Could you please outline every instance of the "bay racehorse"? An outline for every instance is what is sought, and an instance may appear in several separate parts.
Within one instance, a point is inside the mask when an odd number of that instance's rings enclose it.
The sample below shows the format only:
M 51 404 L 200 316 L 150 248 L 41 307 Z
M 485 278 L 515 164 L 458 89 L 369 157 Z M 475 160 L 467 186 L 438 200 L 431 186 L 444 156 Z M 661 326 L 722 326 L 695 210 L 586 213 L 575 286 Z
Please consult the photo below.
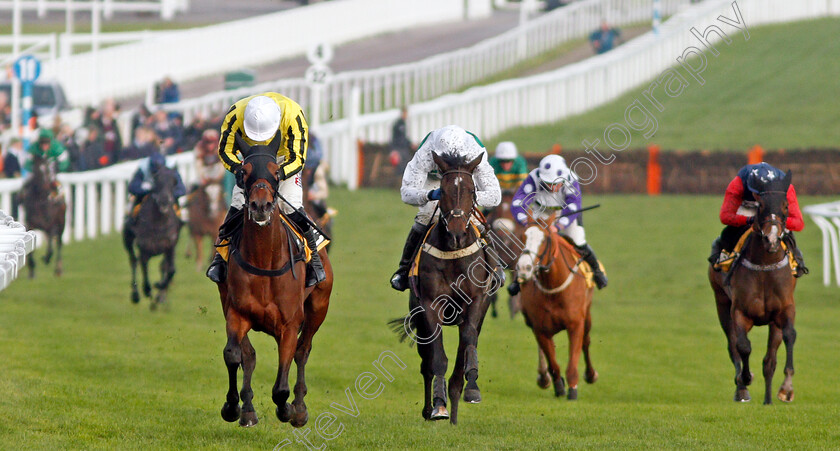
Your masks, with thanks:
M 176 198 L 174 194 L 179 178 L 174 169 L 163 166 L 154 173 L 152 191 L 141 200 L 135 219 L 128 219 L 123 231 L 123 244 L 128 253 L 132 274 L 131 301 L 138 304 L 140 298 L 137 287 L 136 274 L 138 259 L 142 270 L 143 282 L 143 294 L 147 297 L 152 298 L 152 287 L 149 281 L 148 264 L 152 257 L 162 255 L 160 266 L 161 279 L 154 285 L 158 292 L 150 306 L 153 311 L 158 305 L 166 303 L 168 289 L 175 273 L 175 251 L 182 222 L 177 212 Z
M 487 294 L 499 289 L 499 280 L 493 276 L 488 250 L 472 222 L 475 209 L 475 185 L 471 174 L 481 160 L 481 155 L 468 163 L 456 156 L 432 154 L 441 174 L 441 197 L 438 208 L 440 212 L 439 220 L 432 225 L 417 260 L 417 273 L 410 298 L 408 316 L 391 321 L 417 343 L 418 352 L 421 358 L 421 371 L 424 381 L 425 394 L 422 415 L 426 420 L 440 420 L 449 418 L 452 424 L 457 424 L 458 404 L 462 392 L 466 403 L 478 403 L 482 399 L 478 385 L 478 338 L 489 303 Z M 451 403 L 451 417 L 447 407 L 447 393 L 445 377 L 448 364 L 442 336 L 442 326 L 458 325 L 459 331 L 459 343 L 453 371 L 449 380 L 448 398 Z
M 250 330 L 262 331 L 276 339 L 279 355 L 279 366 L 276 381 L 272 390 L 272 399 L 276 405 L 276 416 L 283 422 L 289 422 L 295 427 L 302 427 L 308 420 L 308 412 L 304 400 L 306 394 L 305 367 L 311 350 L 313 337 L 325 319 L 333 283 L 332 269 L 326 251 L 319 252 L 328 278 L 311 288 L 305 288 L 305 244 L 296 241 L 278 203 L 279 168 L 276 162 L 276 156 L 282 137 L 280 132 L 270 144 L 250 147 L 237 134 L 236 141 L 245 158 L 242 167 L 246 200 L 244 208 L 226 223 L 224 236 L 230 238 L 229 263 L 226 280 L 218 284 L 222 307 L 226 322 L 227 343 L 223 353 L 229 376 L 229 390 L 220 414 L 226 422 L 238 421 L 242 427 L 257 425 L 258 419 L 252 402 L 253 394 L 251 379 L 256 363 L 255 351 L 247 335 Z M 297 379 L 294 388 L 295 401 L 290 405 L 289 373 L 293 358 L 297 368 Z M 237 372 L 241 365 L 243 371 L 242 390 L 237 393 Z M 232 232 L 227 230 L 230 223 Z
M 788 210 L 786 195 L 791 182 L 791 174 L 789 171 L 784 178 L 773 180 L 765 184 L 760 192 L 753 194 L 759 206 L 750 228 L 752 232 L 745 242 L 738 260 L 733 265 L 729 275 L 716 271 L 710 266 L 708 274 L 715 297 L 719 321 L 727 339 L 727 350 L 735 369 L 735 401 L 747 401 L 751 399 L 747 388 L 753 377 L 748 364 L 752 346 L 746 334 L 755 326 L 769 325 L 767 352 L 763 361 L 763 373 L 765 380 L 764 404 L 771 404 L 771 385 L 777 362 L 777 351 L 781 343 L 785 343 L 786 350 L 785 377 L 777 395 L 780 400 L 790 402 L 794 397 L 792 378 L 794 373 L 793 360 L 793 348 L 796 337 L 794 326 L 795 314 L 794 291 L 797 282 L 792 274 L 788 256 L 782 244 Z
M 200 185 L 189 195 L 187 200 L 188 222 L 188 228 L 194 246 L 197 269 L 202 270 L 212 257 L 216 249 L 212 247 L 217 237 L 219 228 L 223 222 L 227 208 L 222 191 L 222 186 L 218 183 L 209 183 Z M 211 248 L 206 261 L 203 255 L 203 250 L 205 238 L 209 238 Z
M 491 242 L 496 250 L 501 264 L 508 270 L 514 270 L 519 252 L 507 252 L 507 250 L 522 249 L 522 243 L 518 238 L 522 233 L 522 228 L 515 220 L 511 211 L 514 193 L 513 191 L 503 191 L 501 203 L 487 214 L 487 222 L 493 232 L 489 235 Z M 509 296 L 508 303 L 511 320 L 521 310 L 520 295 Z M 494 319 L 498 315 L 496 304 L 498 297 L 498 291 L 488 295 L 490 303 L 491 315 Z
M 546 223 L 534 222 L 525 230 L 525 248 L 517 263 L 517 271 L 521 284 L 521 305 L 526 324 L 532 329 L 539 347 L 538 385 L 545 389 L 553 382 L 556 397 L 568 393 L 568 400 L 577 400 L 578 379 L 578 364 L 582 350 L 586 364 L 585 379 L 586 383 L 594 383 L 599 376 L 592 365 L 589 354 L 593 289 L 588 285 L 581 270 L 582 260 L 573 250 L 573 246 L 551 228 L 543 226 L 555 223 L 553 214 Z M 566 370 L 566 381 L 562 378 L 555 354 L 554 334 L 566 329 L 569 342 L 569 357 Z
M 63 194 L 57 192 L 57 185 L 54 164 L 49 160 L 39 155 L 34 155 L 32 162 L 32 173 L 22 187 L 20 201 L 25 210 L 25 221 L 27 229 L 34 229 L 41 230 L 45 233 L 47 241 L 47 251 L 43 258 L 45 264 L 49 263 L 53 255 L 53 246 L 55 242 L 56 258 L 54 274 L 59 277 L 63 271 L 62 248 L 62 235 L 65 229 L 66 211 L 66 202 Z M 27 258 L 29 270 L 29 277 L 33 278 L 35 274 L 35 258 Z

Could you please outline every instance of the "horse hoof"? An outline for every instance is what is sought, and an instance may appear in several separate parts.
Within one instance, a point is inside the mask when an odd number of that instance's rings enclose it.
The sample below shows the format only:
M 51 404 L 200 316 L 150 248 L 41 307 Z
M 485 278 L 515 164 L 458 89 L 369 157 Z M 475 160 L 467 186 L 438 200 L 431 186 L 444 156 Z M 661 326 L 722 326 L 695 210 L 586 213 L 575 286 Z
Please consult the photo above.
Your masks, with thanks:
M 547 389 L 551 385 L 551 381 L 548 375 L 547 374 L 543 374 L 538 376 L 537 381 L 537 385 L 542 389 Z
M 734 400 L 736 402 L 747 402 L 751 401 L 751 398 L 747 389 L 736 389 Z
M 255 412 L 248 412 L 242 411 L 239 420 L 239 425 L 246 428 L 255 426 L 258 422 L 257 416 Z
M 422 416 L 426 421 L 431 420 L 431 414 L 432 410 L 431 406 L 425 406 L 422 411 Z
M 150 286 L 145 286 L 143 289 L 143 294 L 148 298 L 150 298 L 152 294 L 152 291 Z
M 569 388 L 567 398 L 569 400 L 577 400 L 578 397 L 577 388 Z
M 792 388 L 790 391 L 785 391 L 784 389 L 780 389 L 777 395 L 777 398 L 783 402 L 792 402 L 794 399 L 794 392 Z
M 464 401 L 468 403 L 476 404 L 481 402 L 481 396 L 480 392 L 477 388 L 475 389 L 464 389 Z
M 150 305 L 150 311 L 156 311 L 158 306 L 157 302 L 151 302 Z
M 564 379 L 561 377 L 554 381 L 555 395 L 556 397 L 560 397 L 565 395 L 566 394 L 565 383 Z
M 286 423 L 290 421 L 292 413 L 292 408 L 289 403 L 285 403 L 285 405 L 281 408 L 279 405 L 275 410 L 276 416 L 281 422 Z
M 445 406 L 437 406 L 433 411 L 430 416 L 430 420 L 444 420 L 449 419 L 449 413 Z
M 221 415 L 223 419 L 227 422 L 233 422 L 240 418 L 241 411 L 238 404 L 232 404 L 225 402 L 221 410 Z
M 140 302 L 140 297 L 138 292 L 135 291 L 131 293 L 131 302 L 135 304 L 136 304 Z
M 595 383 L 598 379 L 599 376 L 597 372 L 598 371 L 592 370 L 590 374 L 590 372 L 586 372 L 585 377 L 585 382 L 589 384 L 591 384 Z
M 309 417 L 308 412 L 305 407 L 302 409 L 302 413 L 296 411 L 294 415 L 290 418 L 290 423 L 293 427 L 298 428 L 303 427 L 308 421 Z

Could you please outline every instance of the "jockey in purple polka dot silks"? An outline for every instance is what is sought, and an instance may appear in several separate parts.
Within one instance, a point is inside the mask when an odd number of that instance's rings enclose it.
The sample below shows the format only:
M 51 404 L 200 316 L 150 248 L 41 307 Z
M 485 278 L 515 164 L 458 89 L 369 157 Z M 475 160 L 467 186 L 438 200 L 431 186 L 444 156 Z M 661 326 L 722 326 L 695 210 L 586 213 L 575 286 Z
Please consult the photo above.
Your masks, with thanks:
M 589 264 L 593 271 L 594 280 L 600 290 L 607 285 L 607 277 L 601 270 L 596 256 L 586 241 L 580 210 L 582 196 L 577 176 L 568 168 L 563 157 L 556 155 L 548 155 L 541 160 L 538 167 L 530 172 L 515 194 L 512 202 L 511 211 L 516 221 L 523 226 L 527 226 L 530 222 L 547 219 L 551 213 L 557 213 L 554 225 L 560 234 L 570 239 L 583 259 Z M 519 292 L 519 284 L 515 279 L 508 287 L 508 291 L 513 295 Z

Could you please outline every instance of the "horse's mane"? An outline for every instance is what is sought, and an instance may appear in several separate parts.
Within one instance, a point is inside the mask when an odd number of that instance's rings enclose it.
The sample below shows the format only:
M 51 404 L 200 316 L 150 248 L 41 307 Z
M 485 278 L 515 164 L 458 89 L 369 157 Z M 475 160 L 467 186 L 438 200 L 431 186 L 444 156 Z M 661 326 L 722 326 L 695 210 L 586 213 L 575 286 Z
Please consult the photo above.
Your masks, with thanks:
M 438 155 L 447 165 L 453 168 L 466 166 L 470 162 L 465 155 L 460 155 L 455 153 L 449 152 L 438 154 Z

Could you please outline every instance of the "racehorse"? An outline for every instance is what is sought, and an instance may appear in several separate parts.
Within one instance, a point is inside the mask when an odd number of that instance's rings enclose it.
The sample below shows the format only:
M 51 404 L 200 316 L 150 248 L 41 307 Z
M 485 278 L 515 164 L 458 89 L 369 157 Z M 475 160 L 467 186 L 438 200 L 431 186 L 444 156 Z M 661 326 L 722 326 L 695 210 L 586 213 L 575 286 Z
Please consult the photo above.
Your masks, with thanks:
M 218 234 L 218 230 L 224 219 L 227 207 L 223 196 L 219 195 L 214 198 L 209 191 L 217 189 L 221 195 L 221 186 L 217 184 L 205 184 L 197 187 L 189 196 L 187 201 L 188 221 L 188 229 L 194 245 L 197 269 L 202 270 L 205 263 L 202 250 L 204 237 L 208 237 L 212 246 Z M 208 255 L 211 259 L 216 249 L 212 248 Z
M 308 412 L 304 400 L 307 390 L 304 372 L 312 345 L 312 340 L 326 316 L 333 283 L 332 269 L 325 250 L 320 252 L 327 279 L 311 288 L 305 288 L 304 244 L 295 242 L 278 202 L 279 168 L 275 157 L 282 138 L 279 132 L 269 145 L 257 145 L 250 147 L 237 135 L 235 139 L 245 158 L 242 167 L 246 199 L 244 208 L 223 226 L 232 225 L 236 231 L 231 238 L 227 279 L 217 285 L 226 321 L 227 341 L 223 354 L 229 375 L 229 390 L 220 414 L 225 421 L 232 422 L 238 419 L 241 426 L 250 427 L 258 423 L 252 400 L 251 378 L 256 364 L 256 356 L 247 334 L 251 329 L 272 335 L 278 343 L 279 367 L 276 381 L 272 390 L 272 399 L 277 406 L 275 412 L 280 422 L 289 422 L 295 427 L 302 427 L 308 420 Z M 294 403 L 286 402 L 290 395 L 288 380 L 292 358 L 297 368 Z M 244 373 L 241 392 L 242 407 L 238 406 L 241 394 L 237 392 L 237 370 L 241 366 Z
M 501 264 L 507 269 L 513 270 L 519 253 L 514 251 L 521 248 L 521 243 L 518 238 L 522 231 L 518 223 L 514 220 L 511 209 L 514 193 L 513 191 L 503 191 L 501 203 L 487 215 L 487 222 L 490 226 L 493 233 L 489 235 L 491 242 L 496 250 Z M 520 295 L 509 296 L 509 310 L 511 319 L 521 310 Z M 494 318 L 498 316 L 496 305 L 499 293 L 495 292 L 489 295 L 491 314 Z
M 472 173 L 481 160 L 481 155 L 468 163 L 456 156 L 432 154 L 441 174 L 441 197 L 438 208 L 440 212 L 439 220 L 433 224 L 418 258 L 417 276 L 409 301 L 410 315 L 390 322 L 396 327 L 404 328 L 404 332 L 416 342 L 421 361 L 421 373 L 424 379 L 425 399 L 422 415 L 426 420 L 440 420 L 449 418 L 452 424 L 457 424 L 458 404 L 462 391 L 466 403 L 479 403 L 482 397 L 476 381 L 478 377 L 478 360 L 477 347 L 480 330 L 489 305 L 487 292 L 498 290 L 499 285 L 488 262 L 487 247 L 483 246 L 478 232 L 472 224 L 476 191 Z M 459 329 L 459 344 L 454 368 L 449 381 L 448 397 L 451 404 L 451 418 L 447 408 L 447 394 L 445 376 L 448 363 L 441 330 L 444 325 L 457 325 Z
M 592 365 L 589 352 L 591 323 L 591 307 L 593 291 L 581 273 L 582 260 L 572 249 L 572 245 L 549 227 L 544 227 L 539 223 L 533 223 L 525 230 L 525 248 L 517 263 L 517 270 L 521 283 L 521 305 L 526 324 L 532 329 L 539 347 L 538 385 L 545 390 L 553 380 L 555 396 L 562 396 L 567 393 L 569 400 L 577 400 L 578 364 L 582 350 L 586 364 L 585 381 L 591 384 L 599 377 Z M 562 378 L 556 358 L 553 336 L 565 328 L 569 341 L 569 358 L 566 371 L 566 381 Z M 554 215 L 544 224 L 554 224 Z
M 25 219 L 27 229 L 41 229 L 47 236 L 47 251 L 43 258 L 45 264 L 49 263 L 53 255 L 53 244 L 55 241 L 56 251 L 56 260 L 54 274 L 59 277 L 63 271 L 62 246 L 62 235 L 65 229 L 66 211 L 66 204 L 63 194 L 53 194 L 53 188 L 56 184 L 54 175 L 55 169 L 50 161 L 39 155 L 34 155 L 32 162 L 32 175 L 23 186 L 21 192 L 21 202 L 26 212 Z M 27 258 L 30 279 L 35 277 L 35 258 Z
M 176 170 L 163 166 L 154 173 L 152 191 L 141 202 L 135 219 L 127 221 L 123 231 L 123 244 L 128 253 L 132 274 L 132 286 L 131 299 L 135 304 L 140 301 L 136 279 L 136 271 L 138 260 L 135 250 L 135 245 L 139 253 L 139 260 L 143 277 L 143 294 L 151 299 L 152 291 L 148 275 L 148 263 L 151 257 L 163 255 L 160 265 L 161 279 L 154 285 L 159 291 L 150 307 L 153 311 L 161 304 L 165 304 L 167 299 L 167 291 L 175 273 L 175 251 L 182 222 L 176 211 L 176 199 L 173 193 L 178 182 Z
M 764 404 L 771 404 L 771 385 L 776 366 L 778 348 L 783 341 L 786 348 L 785 379 L 776 396 L 783 402 L 794 401 L 792 378 L 794 373 L 793 360 L 793 348 L 796 337 L 794 326 L 795 314 L 794 292 L 796 281 L 791 272 L 788 255 L 783 248 L 781 240 L 785 231 L 788 204 L 786 197 L 791 181 L 791 173 L 787 172 L 786 177 L 766 183 L 761 192 L 753 194 L 758 204 L 758 210 L 750 227 L 752 232 L 745 242 L 738 262 L 734 262 L 729 275 L 716 271 L 710 266 L 708 274 L 715 297 L 720 324 L 727 338 L 727 349 L 736 371 L 735 381 L 736 389 L 734 400 L 743 402 L 751 400 L 747 387 L 752 381 L 753 376 L 749 367 L 751 344 L 747 336 L 753 326 L 769 325 L 768 346 L 763 362 L 763 372 L 765 380 L 765 391 Z

